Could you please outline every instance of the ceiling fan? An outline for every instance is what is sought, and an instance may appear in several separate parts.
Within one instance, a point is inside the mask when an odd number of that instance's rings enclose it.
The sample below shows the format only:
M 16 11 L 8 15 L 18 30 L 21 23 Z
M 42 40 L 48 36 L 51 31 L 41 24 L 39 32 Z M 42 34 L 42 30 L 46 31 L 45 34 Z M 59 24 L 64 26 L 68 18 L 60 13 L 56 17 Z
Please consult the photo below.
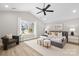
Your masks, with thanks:
M 45 8 L 45 2 L 43 8 L 35 7 L 40 10 L 42 10 L 36 14 L 38 14 L 42 12 L 44 13 L 45 16 L 46 14 L 46 12 L 54 12 L 54 10 L 48 10 L 48 8 L 52 5 L 48 4 Z

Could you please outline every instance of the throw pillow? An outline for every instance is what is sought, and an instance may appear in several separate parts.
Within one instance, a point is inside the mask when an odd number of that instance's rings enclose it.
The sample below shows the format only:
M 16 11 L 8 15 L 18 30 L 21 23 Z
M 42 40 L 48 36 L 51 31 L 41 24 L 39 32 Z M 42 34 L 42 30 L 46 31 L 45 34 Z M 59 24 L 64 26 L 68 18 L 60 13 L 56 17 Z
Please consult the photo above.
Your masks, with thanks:
M 12 34 L 6 34 L 6 37 L 10 39 L 12 39 Z

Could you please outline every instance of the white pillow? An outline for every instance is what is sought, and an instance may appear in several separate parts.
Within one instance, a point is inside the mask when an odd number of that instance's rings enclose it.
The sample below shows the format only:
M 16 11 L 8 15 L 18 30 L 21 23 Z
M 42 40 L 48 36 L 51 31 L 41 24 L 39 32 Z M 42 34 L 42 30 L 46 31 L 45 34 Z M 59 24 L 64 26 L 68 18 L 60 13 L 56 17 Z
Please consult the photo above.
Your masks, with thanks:
M 6 34 L 7 38 L 12 39 L 12 34 Z
M 62 37 L 62 32 L 60 32 L 59 34 L 58 32 L 58 37 Z

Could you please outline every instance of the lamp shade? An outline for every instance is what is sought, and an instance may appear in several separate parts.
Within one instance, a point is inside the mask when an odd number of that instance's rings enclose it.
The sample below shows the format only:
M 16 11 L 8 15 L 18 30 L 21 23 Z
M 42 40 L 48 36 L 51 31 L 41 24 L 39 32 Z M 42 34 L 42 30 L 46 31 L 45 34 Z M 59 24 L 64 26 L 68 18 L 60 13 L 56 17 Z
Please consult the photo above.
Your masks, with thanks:
M 75 30 L 75 28 L 69 28 L 71 29 L 69 30 L 74 32 Z

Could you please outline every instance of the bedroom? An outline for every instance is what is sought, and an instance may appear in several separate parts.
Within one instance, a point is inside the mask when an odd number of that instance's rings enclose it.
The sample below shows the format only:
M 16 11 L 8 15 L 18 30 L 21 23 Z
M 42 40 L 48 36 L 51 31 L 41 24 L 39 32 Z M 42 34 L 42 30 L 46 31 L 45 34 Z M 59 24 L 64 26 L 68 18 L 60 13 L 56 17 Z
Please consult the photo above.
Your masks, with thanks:
M 21 41 L 33 48 L 35 51 L 39 50 L 41 54 L 45 55 L 79 55 L 78 48 L 79 50 L 79 30 L 78 32 L 79 28 L 78 29 L 79 25 L 79 16 L 78 16 L 79 14 L 78 9 L 79 11 L 79 6 L 78 8 L 79 3 L 0 3 L 0 34 L 1 32 L 0 38 L 4 36 L 8 33 L 12 33 L 11 34 L 20 36 L 19 42 L 20 41 Z M 53 37 L 54 37 L 53 39 L 55 43 L 56 44 L 48 44 L 50 45 L 52 46 L 48 48 L 48 49 L 45 47 L 41 46 L 37 44 L 37 41 L 39 38 L 40 37 L 42 36 L 42 38 L 47 39 L 51 38 L 49 37 L 45 37 L 48 36 L 52 36 L 50 35 L 51 33 L 49 32 L 54 32 L 56 33 L 52 33 Z M 18 28 L 20 27 L 19 24 L 20 26 L 19 22 L 20 20 L 25 21 L 23 22 L 24 25 L 24 23 L 28 25 L 28 24 L 30 23 L 34 26 L 30 29 L 29 30 L 29 25 L 28 28 L 28 30 L 27 28 L 27 27 L 25 27 L 27 30 L 27 31 L 25 29 L 23 33 L 27 33 L 25 34 L 21 34 L 20 31 L 22 29 Z M 59 40 L 60 41 L 62 40 L 60 39 L 58 37 L 59 36 L 57 35 L 62 36 L 61 32 L 60 34 L 57 33 L 59 32 L 61 31 L 62 33 L 64 32 L 68 33 L 64 36 L 68 36 L 64 39 L 66 39 L 69 41 L 65 43 L 65 46 L 63 42 L 63 44 L 57 44 L 60 42 L 56 42 Z M 39 9 L 40 8 L 47 8 L 45 7 L 49 8 L 47 10 L 52 10 L 52 12 L 48 12 L 47 13 L 45 9 L 42 9 L 41 13 Z M 53 49 L 54 47 L 55 49 L 53 50 L 54 54 L 50 53 L 52 48 L 53 45 Z M 47 54 L 44 49 L 48 50 L 46 51 L 50 50 L 49 53 L 50 54 Z M 62 48 L 56 47 L 58 45 L 63 46 Z M 64 53 L 60 54 L 61 50 Z M 44 52 L 46 53 L 42 53 L 41 53 L 41 50 Z M 42 48 L 41 49 L 40 51 L 38 48 Z M 32 32 L 30 33 L 28 35 L 28 32 Z M 58 39 L 56 41 L 55 39 L 57 38 L 58 38 Z M 59 51 L 58 53 L 55 51 Z M 26 38 L 30 37 L 29 38 L 29 39 Z M 2 43 L 1 40 L 0 43 Z M 1 51 L 3 51 L 5 53 L 2 49 Z M 66 50 L 66 52 L 63 51 Z M 36 40 L 32 40 L 35 39 L 36 39 Z M 14 50 L 16 51 L 15 48 Z M 39 8 L 37 8 L 38 6 Z M 45 11 L 46 13 L 44 13 Z M 33 29 L 33 33 L 32 31 Z M 13 46 L 12 48 L 14 48 Z M 13 51 L 12 49 L 11 51 Z M 48 6 L 50 7 L 47 7 Z M 72 52 L 74 53 L 71 53 Z

